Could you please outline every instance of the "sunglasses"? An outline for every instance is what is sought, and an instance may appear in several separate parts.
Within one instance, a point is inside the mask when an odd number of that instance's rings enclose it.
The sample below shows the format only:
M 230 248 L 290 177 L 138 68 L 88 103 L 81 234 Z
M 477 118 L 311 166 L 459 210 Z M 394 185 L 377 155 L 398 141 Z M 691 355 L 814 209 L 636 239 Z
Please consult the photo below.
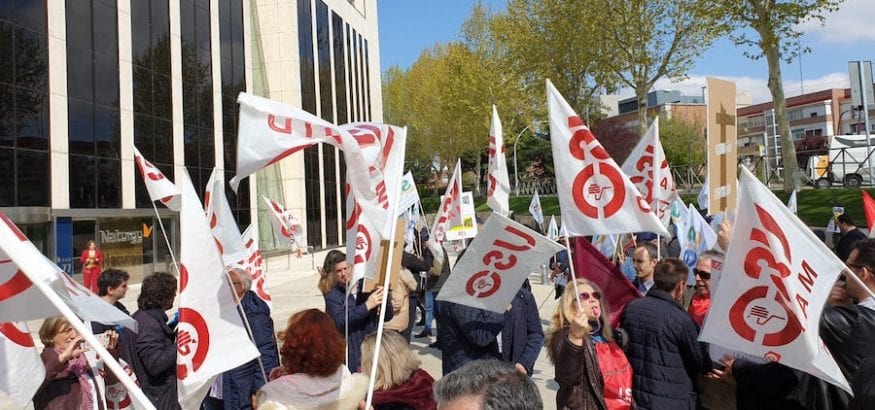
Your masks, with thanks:
M 587 292 L 583 292 L 579 294 L 579 300 L 582 301 L 586 301 L 590 299 L 590 297 L 592 297 L 597 300 L 600 300 L 602 296 L 600 292 L 594 292 L 591 294 Z
M 694 276 L 695 275 L 696 275 L 700 277 L 704 280 L 710 280 L 711 278 L 711 273 L 709 272 L 697 269 L 693 269 Z

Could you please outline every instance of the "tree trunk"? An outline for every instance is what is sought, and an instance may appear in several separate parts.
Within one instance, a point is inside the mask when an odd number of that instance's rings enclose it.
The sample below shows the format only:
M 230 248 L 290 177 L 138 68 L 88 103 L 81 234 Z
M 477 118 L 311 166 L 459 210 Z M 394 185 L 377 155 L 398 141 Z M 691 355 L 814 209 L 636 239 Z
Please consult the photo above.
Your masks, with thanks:
M 789 120 L 786 110 L 786 101 L 783 88 L 782 77 L 780 65 L 781 57 L 777 46 L 765 46 L 763 52 L 767 61 L 769 73 L 768 86 L 772 97 L 777 131 L 781 138 L 782 163 L 784 170 L 784 192 L 789 193 L 799 189 L 799 170 L 794 142 L 790 130 Z
M 636 97 L 638 106 L 639 131 L 638 135 L 643 136 L 646 132 L 648 127 L 647 106 L 647 96 L 648 88 L 646 84 L 638 82 L 636 89 Z
M 482 156 L 479 150 L 476 156 L 475 175 L 475 185 L 473 191 L 473 196 L 477 197 L 481 196 L 481 187 L 482 181 L 481 176 L 481 170 Z

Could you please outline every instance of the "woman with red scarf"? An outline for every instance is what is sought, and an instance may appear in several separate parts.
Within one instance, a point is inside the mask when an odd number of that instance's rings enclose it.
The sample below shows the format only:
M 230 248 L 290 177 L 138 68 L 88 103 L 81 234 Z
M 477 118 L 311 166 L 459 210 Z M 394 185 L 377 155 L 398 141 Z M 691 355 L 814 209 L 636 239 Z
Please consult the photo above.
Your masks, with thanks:
M 432 389 L 435 381 L 427 372 L 419 367 L 421 363 L 410 349 L 406 338 L 396 331 L 386 329 L 382 332 L 382 336 L 379 360 L 374 386 L 373 404 L 374 410 L 436 410 L 436 405 Z M 365 376 L 369 376 L 371 371 L 376 340 L 376 334 L 371 334 L 363 340 L 361 347 L 362 358 L 361 360 L 362 372 Z
M 86 287 L 96 293 L 98 292 L 97 279 L 102 269 L 102 264 L 105 259 L 93 240 L 89 240 L 86 248 L 83 252 L 80 258 L 80 263 L 82 264 L 83 284 Z

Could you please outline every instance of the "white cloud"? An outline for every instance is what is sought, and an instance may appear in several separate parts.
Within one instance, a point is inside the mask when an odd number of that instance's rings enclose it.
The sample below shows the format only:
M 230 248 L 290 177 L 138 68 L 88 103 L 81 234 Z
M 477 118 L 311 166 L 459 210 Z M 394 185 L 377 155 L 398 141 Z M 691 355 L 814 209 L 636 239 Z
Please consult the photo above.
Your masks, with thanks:
M 785 96 L 790 97 L 802 94 L 803 90 L 808 93 L 834 88 L 845 88 L 849 87 L 848 73 L 834 72 L 818 78 L 805 79 L 804 81 L 784 81 Z M 744 76 L 739 77 L 725 76 L 713 76 L 721 79 L 735 82 L 738 93 L 746 93 L 750 95 L 753 104 L 771 101 L 771 95 L 767 86 L 767 79 Z M 688 79 L 678 82 L 672 82 L 666 79 L 658 80 L 653 90 L 677 90 L 688 96 L 702 96 L 702 89 L 706 84 L 706 75 L 690 75 Z M 623 98 L 634 96 L 632 89 L 622 89 L 619 94 Z
M 809 20 L 795 27 L 808 35 L 813 35 L 826 42 L 835 43 L 845 43 L 863 40 L 875 41 L 875 32 L 871 25 L 875 18 L 875 0 L 846 0 L 839 4 L 839 10 L 825 15 L 824 26 L 817 20 Z

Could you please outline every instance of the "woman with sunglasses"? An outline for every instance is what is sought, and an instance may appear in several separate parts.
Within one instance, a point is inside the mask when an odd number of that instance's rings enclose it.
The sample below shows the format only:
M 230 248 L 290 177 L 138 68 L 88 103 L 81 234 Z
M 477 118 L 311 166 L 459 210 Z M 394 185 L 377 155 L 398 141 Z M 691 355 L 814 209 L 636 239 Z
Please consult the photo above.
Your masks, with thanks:
M 556 381 L 559 385 L 556 400 L 557 409 L 630 409 L 635 408 L 632 398 L 632 371 L 629 363 L 616 341 L 614 332 L 609 323 L 609 313 L 599 288 L 586 279 L 576 279 L 577 286 L 567 285 L 551 321 L 551 326 L 547 336 L 548 356 L 554 364 Z
M 695 281 L 695 292 L 690 301 L 688 312 L 695 322 L 701 327 L 710 308 L 711 300 L 710 289 L 712 265 L 716 264 L 721 265 L 724 257 L 723 253 L 715 250 L 710 250 L 704 252 L 698 256 L 696 266 L 693 270 Z

